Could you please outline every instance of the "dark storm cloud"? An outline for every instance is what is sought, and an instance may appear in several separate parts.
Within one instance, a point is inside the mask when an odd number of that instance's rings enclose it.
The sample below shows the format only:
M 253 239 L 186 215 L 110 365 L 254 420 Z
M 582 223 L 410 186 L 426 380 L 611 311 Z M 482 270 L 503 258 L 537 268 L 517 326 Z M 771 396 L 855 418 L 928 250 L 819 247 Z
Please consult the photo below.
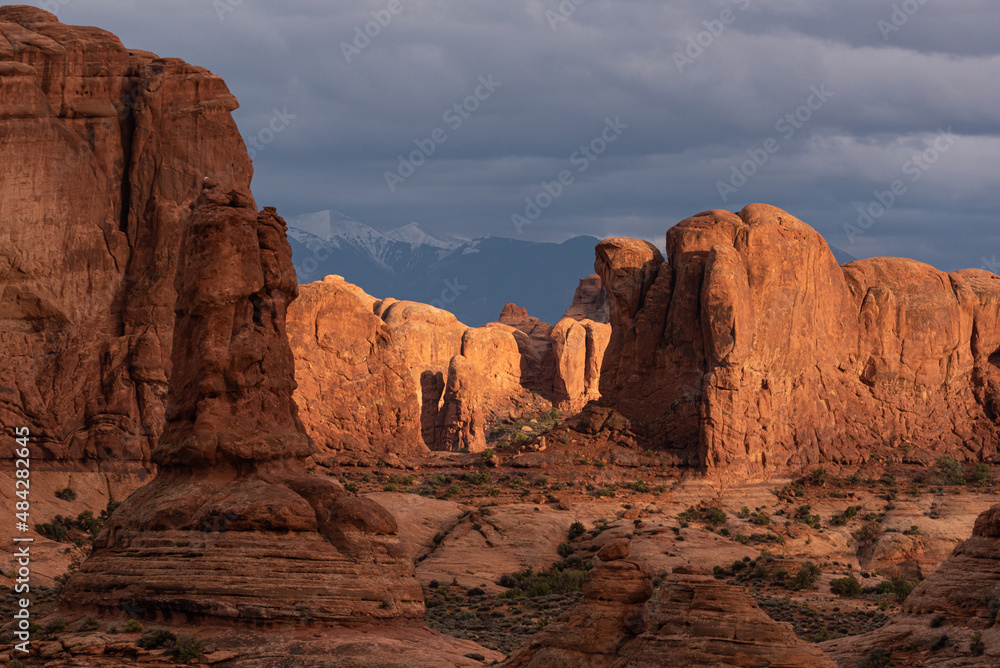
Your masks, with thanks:
M 261 204 L 276 204 L 286 216 L 332 207 L 383 230 L 417 221 L 432 232 L 470 237 L 486 234 L 518 236 L 510 218 L 568 169 L 574 180 L 521 232 L 525 238 L 555 240 L 578 234 L 638 236 L 661 244 L 667 226 L 709 207 L 737 210 L 753 200 L 783 207 L 817 228 L 835 245 L 858 257 L 879 254 L 912 256 L 948 269 L 980 265 L 1000 253 L 998 229 L 1000 150 L 1000 6 L 986 0 L 824 0 L 631 0 L 524 0 L 506 3 L 460 0 L 399 0 L 392 15 L 389 1 L 265 3 L 251 0 L 177 0 L 113 1 L 51 0 L 63 21 L 111 29 L 129 46 L 184 58 L 222 75 L 242 103 L 236 118 L 255 155 L 255 194 Z M 580 172 L 572 156 L 601 136 L 607 118 L 629 126 Z M 906 189 L 859 236 L 849 229 L 895 180 Z M 421 145 L 434 153 L 391 191 L 385 176 Z M 955 140 L 914 178 L 906 166 L 930 149 L 941 130 L 952 132 Z M 277 113 L 288 121 L 280 134 L 261 133 Z M 485 96 L 480 77 L 499 83 Z M 476 111 L 453 110 L 469 98 Z M 439 128 L 446 140 L 430 139 Z

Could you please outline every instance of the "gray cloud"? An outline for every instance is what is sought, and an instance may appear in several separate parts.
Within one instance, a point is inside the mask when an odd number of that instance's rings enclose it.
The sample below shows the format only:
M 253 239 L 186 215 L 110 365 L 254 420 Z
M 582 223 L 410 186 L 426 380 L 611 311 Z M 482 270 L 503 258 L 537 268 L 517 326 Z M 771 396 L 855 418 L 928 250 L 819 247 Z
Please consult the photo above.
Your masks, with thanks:
M 245 137 L 254 137 L 278 108 L 296 117 L 255 156 L 255 193 L 260 204 L 275 204 L 285 216 L 332 207 L 383 230 L 417 221 L 433 232 L 470 237 L 487 234 L 518 236 L 510 217 L 571 163 L 570 155 L 599 135 L 606 117 L 618 115 L 629 127 L 522 233 L 525 238 L 556 241 L 576 234 L 631 235 L 661 242 L 668 226 L 698 211 L 763 201 L 787 208 L 854 256 L 907 255 L 949 269 L 978 265 L 999 251 L 997 177 L 1000 165 L 1000 43 L 1000 6 L 987 0 L 924 1 L 871 0 L 587 0 L 551 26 L 561 4 L 556 0 L 491 3 L 462 0 L 400 0 L 400 11 L 348 62 L 342 50 L 391 0 L 351 3 L 184 0 L 104 1 L 62 0 L 58 13 L 64 22 L 100 26 L 118 34 L 126 45 L 184 58 L 222 75 L 243 106 L 235 115 Z M 943 129 L 951 128 L 957 139 L 864 234 L 850 242 L 843 227 L 857 222 L 858 211 L 903 175 L 904 165 Z M 412 176 L 390 193 L 384 175 L 440 127 L 448 137 Z M 769 139 L 778 141 L 778 150 L 724 202 L 717 184 Z M 479 76 L 492 76 L 502 84 L 453 130 L 444 112 L 475 93 Z M 821 85 L 834 94 L 789 136 L 779 122 L 808 102 L 812 88 Z M 894 6 L 913 10 L 899 26 L 892 25 Z M 678 67 L 678 52 L 691 60 Z

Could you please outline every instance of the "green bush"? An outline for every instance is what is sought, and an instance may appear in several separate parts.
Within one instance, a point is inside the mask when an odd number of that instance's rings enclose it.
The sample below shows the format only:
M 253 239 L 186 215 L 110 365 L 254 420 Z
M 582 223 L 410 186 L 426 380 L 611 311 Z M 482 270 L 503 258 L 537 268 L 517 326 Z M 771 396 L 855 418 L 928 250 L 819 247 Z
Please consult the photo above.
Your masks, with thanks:
M 137 642 L 138 646 L 144 649 L 157 649 L 167 647 L 173 647 L 178 638 L 172 632 L 162 629 L 151 629 L 143 634 Z
M 976 656 L 982 656 L 986 650 L 985 644 L 982 639 L 982 633 L 978 631 L 972 635 L 970 639 L 970 652 Z
M 570 541 L 584 534 L 586 530 L 583 524 L 578 521 L 574 521 L 570 526 L 568 532 L 568 537 Z
M 895 577 L 890 580 L 884 581 L 878 584 L 875 591 L 880 594 L 891 594 L 895 596 L 897 602 L 902 603 L 909 595 L 918 583 L 901 577 Z
M 820 568 L 811 562 L 806 562 L 791 581 L 790 586 L 796 589 L 812 589 L 821 572 Z
M 71 501 L 76 500 L 77 496 L 74 490 L 70 487 L 66 487 L 55 492 L 55 496 L 60 499 L 66 501 Z
M 126 629 L 130 632 L 135 633 L 139 633 L 143 631 L 143 624 L 139 620 L 135 619 L 129 619 L 126 624 Z
M 863 589 L 859 581 L 852 576 L 832 580 L 830 584 L 830 592 L 842 598 L 858 598 L 862 593 Z
M 992 482 L 991 468 L 990 468 L 989 464 L 981 463 L 974 466 L 970 475 L 970 482 L 978 486 L 984 486 Z
M 936 468 L 940 479 L 943 484 L 961 484 L 965 482 L 965 464 L 949 456 L 944 455 L 937 458 L 936 463 Z
M 186 662 L 192 659 L 198 658 L 204 653 L 204 642 L 191 634 L 181 634 L 175 637 L 175 644 L 171 654 L 175 661 L 182 662 Z
M 564 542 L 559 544 L 557 551 L 560 556 L 564 558 L 568 557 L 573 554 L 574 550 L 569 543 Z

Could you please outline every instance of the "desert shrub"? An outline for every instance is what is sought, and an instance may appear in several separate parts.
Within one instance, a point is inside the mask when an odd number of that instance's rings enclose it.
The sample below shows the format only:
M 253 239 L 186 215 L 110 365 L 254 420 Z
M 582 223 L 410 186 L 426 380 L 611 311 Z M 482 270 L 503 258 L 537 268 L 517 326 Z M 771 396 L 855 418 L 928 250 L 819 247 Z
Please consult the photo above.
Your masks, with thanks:
M 710 525 L 715 526 L 723 524 L 727 521 L 727 515 L 721 508 L 709 508 L 704 512 L 703 517 L 705 522 Z
M 830 592 L 842 598 L 858 598 L 862 593 L 863 589 L 859 581 L 853 576 L 846 577 L 832 580 L 830 584 Z
M 61 617 L 55 617 L 46 623 L 43 628 L 43 632 L 47 635 L 51 635 L 59 633 L 63 631 L 67 628 L 67 623 L 65 619 Z
M 792 580 L 790 584 L 794 589 L 812 589 L 821 572 L 820 568 L 811 562 L 806 562 L 800 569 Z
M 584 534 L 586 530 L 583 524 L 578 521 L 574 521 L 570 526 L 568 532 L 568 537 L 570 541 Z
M 976 656 L 982 656 L 985 652 L 986 647 L 982 639 L 982 633 L 977 631 L 970 637 L 970 652 Z
M 573 554 L 574 550 L 569 543 L 564 542 L 560 543 L 557 549 L 557 553 L 564 558 L 568 557 Z
M 943 624 L 946 619 L 946 615 L 940 614 L 936 614 L 931 620 L 929 624 L 931 628 L 939 628 Z
M 854 532 L 854 537 L 862 547 L 872 546 L 876 543 L 881 532 L 881 525 L 875 521 L 870 521 L 862 525 L 858 530 Z
M 753 524 L 760 526 L 768 526 L 771 522 L 770 518 L 764 513 L 758 513 L 751 520 Z
M 965 482 L 965 464 L 949 456 L 943 455 L 937 458 L 935 465 L 939 478 L 943 484 L 961 484 Z
M 884 649 L 879 648 L 873 650 L 866 655 L 865 658 L 858 662 L 858 668 L 885 668 L 892 665 L 892 661 L 891 652 Z
M 138 633 L 143 631 L 143 625 L 139 620 L 135 619 L 129 619 L 126 625 L 126 629 L 130 632 L 134 633 Z
M 151 629 L 143 634 L 137 642 L 138 646 L 144 649 L 157 649 L 167 647 L 172 647 L 178 638 L 170 631 L 163 629 Z
M 812 472 L 809 477 L 809 482 L 816 486 L 822 486 L 826 483 L 827 479 L 827 473 L 824 468 L 821 467 Z
M 182 662 L 186 662 L 200 657 L 204 651 L 204 642 L 191 634 L 181 634 L 176 637 L 173 650 L 171 654 L 175 661 Z
M 74 490 L 70 487 L 66 487 L 55 492 L 55 496 L 60 499 L 66 501 L 71 501 L 76 500 L 77 496 Z
M 100 626 L 98 621 L 95 617 L 91 616 L 86 616 L 82 621 L 78 630 L 82 632 L 97 630 Z
M 884 581 L 878 584 L 875 591 L 880 594 L 891 594 L 895 596 L 897 602 L 902 603 L 909 595 L 918 583 L 901 577 L 895 577 L 890 580 Z
M 984 486 L 988 484 L 992 481 L 991 470 L 989 464 L 981 463 L 974 466 L 970 474 L 970 482 L 977 486 Z
M 545 596 L 556 594 L 569 594 L 581 591 L 586 574 L 590 567 L 590 563 L 581 560 L 568 560 L 555 566 L 547 571 L 536 573 L 530 567 L 526 570 L 503 575 L 498 579 L 497 584 L 508 589 L 501 597 L 510 598 Z
M 931 651 L 937 651 L 943 648 L 948 645 L 949 639 L 948 634 L 941 634 L 933 639 L 930 645 Z

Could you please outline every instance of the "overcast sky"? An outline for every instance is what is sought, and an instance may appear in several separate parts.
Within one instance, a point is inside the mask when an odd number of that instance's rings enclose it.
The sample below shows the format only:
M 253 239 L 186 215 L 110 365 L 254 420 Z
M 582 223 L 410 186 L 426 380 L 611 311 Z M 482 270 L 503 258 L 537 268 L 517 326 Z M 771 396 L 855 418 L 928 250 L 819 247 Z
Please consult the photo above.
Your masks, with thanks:
M 286 217 L 331 207 L 384 231 L 415 221 L 430 232 L 469 238 L 489 234 L 539 240 L 560 240 L 580 234 L 646 237 L 662 247 L 665 229 L 687 216 L 713 207 L 737 211 L 751 201 L 777 204 L 818 229 L 832 244 L 855 256 L 907 255 L 949 270 L 1000 260 L 1000 2 L 992 0 L 622 0 L 367 0 L 38 0 L 66 23 L 96 25 L 116 33 L 127 46 L 183 58 L 221 75 L 242 104 L 236 119 L 255 156 L 254 192 L 259 205 L 274 205 Z M 859 205 L 876 215 L 859 223 Z M 400 166 L 399 156 L 423 164 Z

